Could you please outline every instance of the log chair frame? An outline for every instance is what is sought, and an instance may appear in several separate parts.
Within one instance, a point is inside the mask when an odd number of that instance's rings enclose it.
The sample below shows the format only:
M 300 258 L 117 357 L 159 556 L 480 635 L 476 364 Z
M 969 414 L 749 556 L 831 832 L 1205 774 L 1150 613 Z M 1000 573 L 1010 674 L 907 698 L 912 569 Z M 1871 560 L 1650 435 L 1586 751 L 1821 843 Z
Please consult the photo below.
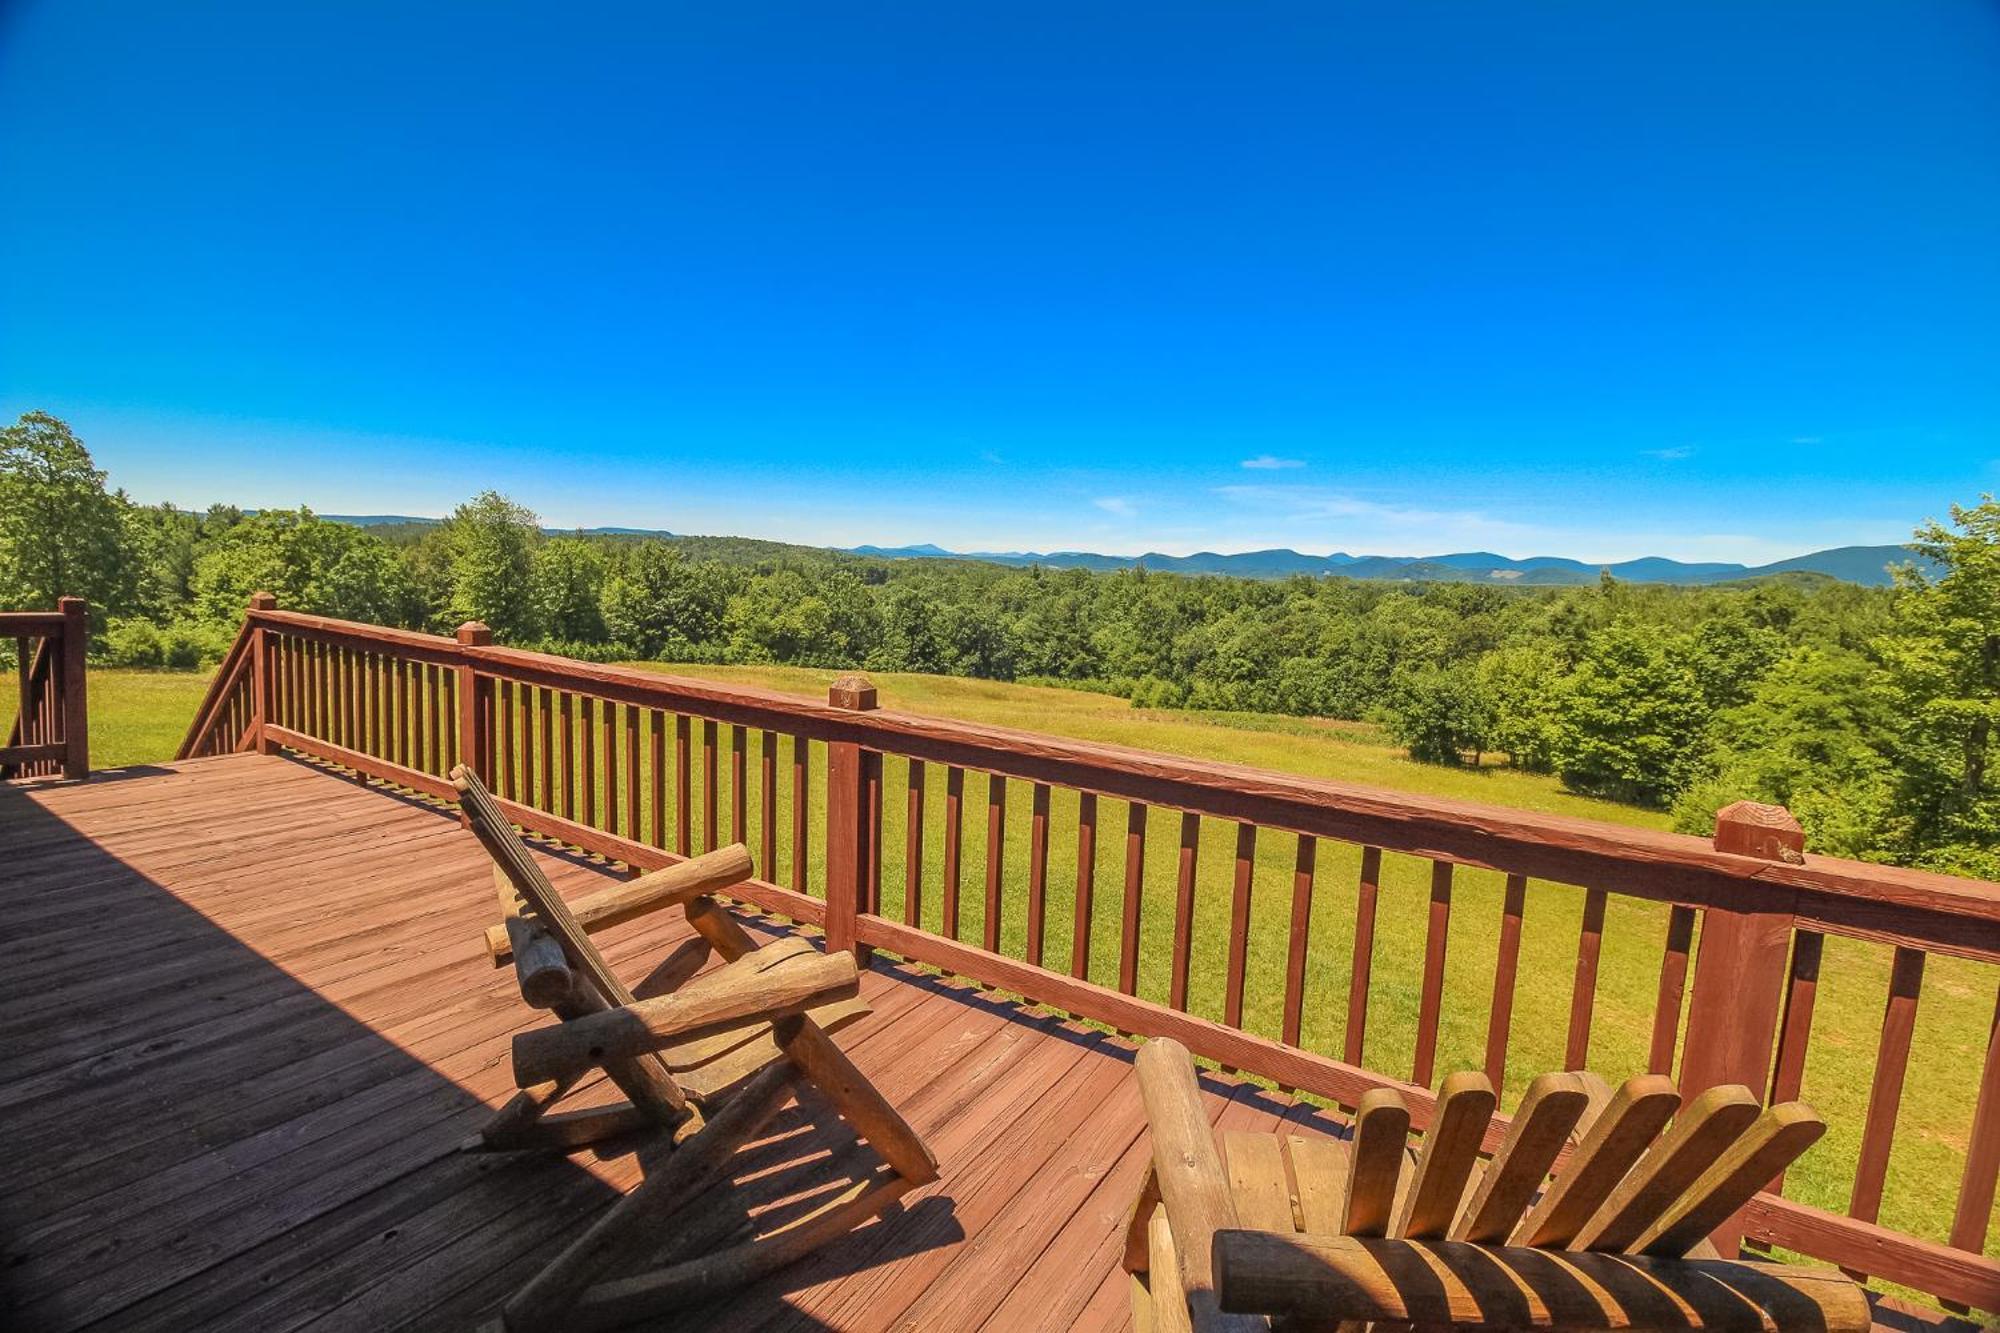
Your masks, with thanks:
M 1124 1256 L 1139 1333 L 1217 1333 L 1257 1328 L 1362 1330 L 1372 1321 L 1417 1328 L 1795 1330 L 1799 1333 L 1866 1333 L 1873 1319 L 1862 1287 L 1837 1270 L 1721 1259 L 1707 1238 L 1825 1132 L 1824 1122 L 1803 1102 L 1764 1107 L 1740 1085 L 1711 1088 L 1685 1104 L 1670 1079 L 1642 1074 L 1615 1090 L 1584 1071 L 1543 1075 L 1531 1083 L 1500 1147 L 1480 1171 L 1479 1153 L 1496 1102 L 1484 1074 L 1454 1074 L 1443 1080 L 1436 1117 L 1417 1148 L 1407 1142 L 1411 1113 L 1398 1092 L 1382 1088 L 1363 1097 L 1347 1139 L 1225 1131 L 1219 1151 L 1187 1048 L 1168 1038 L 1142 1046 L 1135 1064 L 1152 1137 L 1151 1162 L 1129 1216 Z
M 517 1034 L 513 1047 L 518 1091 L 465 1146 L 482 1150 L 572 1149 L 651 1127 L 672 1134 L 673 1152 L 504 1303 L 500 1323 L 507 1330 L 605 1327 L 706 1299 L 788 1264 L 892 1207 L 904 1194 L 937 1178 L 936 1162 L 917 1134 L 826 1034 L 866 1012 L 852 955 L 842 951 L 823 954 L 801 939 L 760 945 L 711 895 L 752 876 L 751 858 L 740 844 L 713 851 L 568 904 L 550 884 L 496 801 L 463 764 L 451 771 L 465 823 L 492 858 L 501 921 L 484 939 L 496 967 L 512 962 L 524 1001 L 554 1013 L 558 1024 Z M 649 1272 L 619 1276 L 660 1242 L 659 1224 L 717 1180 L 730 1159 L 801 1085 L 814 1087 L 883 1163 L 811 1211 L 763 1235 Z M 589 932 L 678 904 L 696 933 L 642 982 L 643 1000 L 613 974 Z M 565 1113 L 553 1110 L 592 1068 L 600 1068 L 627 1095 L 624 1103 Z M 697 977 L 712 952 L 724 966 Z

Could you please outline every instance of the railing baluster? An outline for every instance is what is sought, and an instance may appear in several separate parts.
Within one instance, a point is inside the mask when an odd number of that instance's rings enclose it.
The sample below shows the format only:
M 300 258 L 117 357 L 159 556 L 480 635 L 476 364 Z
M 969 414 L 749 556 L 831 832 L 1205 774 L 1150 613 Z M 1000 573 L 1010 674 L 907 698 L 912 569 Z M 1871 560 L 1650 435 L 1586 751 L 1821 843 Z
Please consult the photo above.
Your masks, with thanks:
M 448 671 L 442 666 L 432 665 L 426 668 L 426 720 L 429 749 L 429 772 L 442 777 L 447 770 L 442 717 L 451 715 L 440 713 L 446 684 L 450 677 Z
M 574 821 L 576 812 L 577 760 L 575 740 L 577 697 L 566 690 L 560 697 L 562 791 L 562 815 L 565 820 Z
M 1071 976 L 1087 980 L 1093 924 L 1093 903 L 1096 851 L 1097 796 L 1094 792 L 1079 792 L 1077 862 L 1071 968 Z
M 1040 966 L 1043 958 L 1045 928 L 1050 790 L 1046 784 L 1036 783 L 1032 795 L 1029 891 L 1027 918 L 1026 960 L 1032 965 Z
M 546 797 L 546 783 L 539 790 L 536 783 L 537 767 L 537 700 L 541 692 L 534 686 L 523 683 L 519 688 L 518 700 L 519 714 L 519 771 L 522 803 L 538 809 L 544 808 Z
M 440 726 L 441 742 L 443 751 L 438 768 L 440 777 L 459 761 L 460 741 L 457 730 L 460 713 L 457 702 L 457 671 L 440 665 L 437 682 L 442 696 L 442 716 Z
M 368 653 L 362 659 L 361 685 L 364 693 L 367 743 L 365 752 L 372 756 L 380 756 L 383 751 L 382 683 L 383 659 L 380 654 Z
M 1440 1023 L 1452 893 L 1453 866 L 1451 862 L 1433 861 L 1422 987 L 1412 1079 L 1418 1086 L 1428 1087 L 1433 1079 L 1438 1029 Z
M 624 833 L 627 838 L 637 841 L 642 838 L 642 770 L 640 740 L 640 707 L 629 703 L 624 706 L 626 823 Z
M 984 923 L 984 947 L 990 952 L 999 952 L 1001 935 L 1001 897 L 1005 836 L 1005 809 L 1007 780 L 999 774 L 987 774 L 988 794 Z
M 617 832 L 620 800 L 618 737 L 617 715 L 620 707 L 613 701 L 606 699 L 598 703 L 601 718 L 603 753 L 604 829 L 610 832 Z
M 586 826 L 596 827 L 596 795 L 598 770 L 596 755 L 596 700 L 590 695 L 581 696 L 579 721 L 581 760 L 580 780 L 582 821 Z
M 358 750 L 365 747 L 360 725 L 361 707 L 360 661 L 358 653 L 343 650 L 340 656 L 340 669 L 342 682 L 343 718 L 343 742 L 348 748 Z
M 1518 966 L 1519 949 L 1525 902 L 1526 876 L 1511 873 L 1506 877 L 1492 1000 L 1490 1009 L 1485 1060 L 1486 1076 L 1497 1092 L 1503 1087 Z
M 717 745 L 717 723 L 712 719 L 705 719 L 703 725 L 702 745 L 703 769 L 703 852 L 714 850 L 718 844 L 718 818 L 719 796 Z
M 1187 1008 L 1194 906 L 1199 854 L 1200 817 L 1192 812 L 1184 812 L 1181 818 L 1176 880 L 1176 899 L 1170 984 L 1170 1005 L 1184 1012 Z
M 1232 891 L 1232 913 L 1227 962 L 1224 1021 L 1232 1027 L 1241 1027 L 1254 875 L 1256 825 L 1246 822 L 1239 824 Z
M 1310 835 L 1299 835 L 1297 839 L 1291 912 L 1288 937 L 1286 980 L 1282 1025 L 1282 1039 L 1287 1045 L 1298 1046 L 1301 1042 L 1303 996 L 1306 977 L 1316 862 L 1316 839 Z
M 1923 950 L 1900 945 L 1895 949 L 1876 1063 L 1848 1215 L 1870 1223 L 1877 1221 L 1885 1176 L 1894 1135 L 1926 959 Z
M 810 747 L 806 737 L 794 735 L 791 742 L 792 758 L 792 850 L 793 890 L 802 893 L 809 893 L 808 883 Z M 684 817 L 682 825 L 684 840 L 686 825 Z
M 1591 1025 L 1607 895 L 1603 889 L 1586 889 L 1573 982 L 1570 1018 L 1566 1044 L 1565 1069 L 1580 1070 L 1587 1067 Z
M 748 845 L 747 748 L 747 731 L 743 725 L 733 725 L 731 731 L 730 747 L 731 767 L 732 843 Z
M 683 856 L 693 855 L 692 830 L 692 793 L 691 720 L 687 714 L 676 714 L 675 725 L 676 829 L 676 851 Z M 804 891 L 802 884 L 795 886 Z M 803 801 L 803 790 L 799 797 Z
M 544 688 L 537 691 L 537 743 L 539 763 L 539 808 L 552 813 L 556 808 L 556 791 L 554 781 L 555 758 L 554 753 L 554 690 Z
M 1356 1067 L 1363 1065 L 1372 963 L 1374 929 L 1378 905 L 1381 856 L 1379 848 L 1363 847 L 1359 874 L 1356 914 L 1343 1049 L 1345 1062 Z
M 648 729 L 650 812 L 649 840 L 654 846 L 663 848 L 667 845 L 665 716 L 662 710 L 652 708 L 648 713 Z M 774 872 L 768 856 L 760 867 L 764 875 L 771 876 Z
M 1676 905 L 1670 909 L 1647 1071 L 1661 1075 L 1671 1075 L 1687 978 L 1695 914 L 1692 908 Z M 1806 1021 L 1809 1028 L 1810 1003 L 1808 1000 Z M 1798 1054 L 1803 1059 L 1803 1043 Z
M 1975 1254 L 1983 1253 L 2000 1170 L 2000 997 L 1996 997 L 1995 1017 L 1990 1026 L 1981 1082 L 1968 1142 L 1968 1148 L 1950 1235 L 1951 1246 Z
M 960 901 L 962 868 L 962 811 L 964 772 L 961 767 L 953 766 L 947 769 L 943 870 L 942 929 L 947 938 L 960 939 Z
M 516 784 L 515 718 L 514 684 L 511 680 L 503 679 L 498 682 L 496 699 L 497 717 L 497 743 L 499 775 L 495 785 L 503 796 L 510 800 L 519 799 Z
M 1149 806 L 1133 801 L 1128 808 L 1119 965 L 1119 989 L 1127 995 L 1136 995 L 1142 911 L 1146 832 Z
M 777 882 L 777 751 L 778 737 L 775 731 L 766 729 L 761 732 L 759 761 L 760 765 L 760 867 L 763 875 L 773 883 Z
M 926 769 L 923 760 L 911 759 L 907 765 L 907 799 L 905 860 L 904 921 L 911 926 L 920 926 L 922 921 L 921 901 L 923 853 L 923 827 Z

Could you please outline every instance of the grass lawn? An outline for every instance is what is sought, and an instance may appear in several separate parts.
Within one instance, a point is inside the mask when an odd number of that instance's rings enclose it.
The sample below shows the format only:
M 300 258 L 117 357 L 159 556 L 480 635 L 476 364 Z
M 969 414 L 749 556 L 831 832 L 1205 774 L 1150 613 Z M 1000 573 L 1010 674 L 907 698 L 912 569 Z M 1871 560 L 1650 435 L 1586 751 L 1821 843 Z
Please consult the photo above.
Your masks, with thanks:
M 1664 815 L 1574 796 L 1552 779 L 1500 769 L 1454 770 L 1412 763 L 1371 728 L 1283 717 L 1134 710 L 1118 698 L 1076 691 L 929 676 L 877 674 L 883 706 L 1392 788 L 1657 828 Z M 1880 1222 L 1940 1242 L 1949 1230 L 1994 1003 L 1992 969 L 1943 957 L 1930 959 Z M 1883 945 L 1828 939 L 1804 1094 L 1830 1122 L 1829 1134 L 1786 1179 L 1790 1197 L 1844 1212 L 1863 1125 L 1892 952 Z M 1530 883 L 1504 1098 L 1510 1105 L 1533 1073 L 1561 1066 L 1583 893 L 1575 886 Z M 1429 882 L 1428 862 L 1385 856 L 1364 1055 L 1369 1067 L 1407 1077 L 1413 1053 Z M 1666 927 L 1664 907 L 1618 896 L 1610 889 L 1589 1063 L 1614 1080 L 1643 1069 Z M 1500 916 L 1501 877 L 1462 869 L 1456 876 L 1437 1070 L 1481 1067 Z M 168 758 L 197 705 L 205 682 L 197 677 L 102 670 L 91 675 L 94 761 L 103 766 Z M 1323 841 L 1319 848 L 1303 1036 L 1307 1048 L 1332 1054 L 1342 1050 L 1359 849 Z M 1265 1035 L 1279 1035 L 1295 841 L 1289 835 L 1266 832 L 1258 841 L 1244 1026 Z M 1220 1018 L 1236 830 L 1224 820 L 1201 821 L 1189 1009 Z M 1156 809 L 1149 822 L 1142 922 L 1140 994 L 1167 1000 L 1181 817 Z M 1115 985 L 1127 810 L 1121 802 L 1100 800 L 1089 976 Z M 1077 795 L 1056 791 L 1051 806 L 1045 963 L 1066 971 L 1072 958 Z M 1024 957 L 1030 809 L 1029 784 L 1012 782 L 1006 792 L 1002 950 Z M 983 775 L 965 776 L 960 935 L 976 943 L 983 931 L 988 786 Z M 884 764 L 883 911 L 903 914 L 907 766 L 892 757 Z M 944 772 L 927 771 L 921 907 L 927 928 L 940 927 Z M 831 672 L 785 668 L 637 665 L 823 697 Z M 780 740 L 779 865 L 759 871 L 791 886 L 789 740 Z M 809 885 L 823 893 L 823 814 L 816 797 L 809 819 Z M 731 837 L 727 727 L 720 729 L 718 826 Z M 749 843 L 759 845 L 756 780 L 762 736 L 749 733 Z M 694 802 L 697 846 L 704 821 L 698 790 Z M 826 760 L 814 746 L 815 790 Z

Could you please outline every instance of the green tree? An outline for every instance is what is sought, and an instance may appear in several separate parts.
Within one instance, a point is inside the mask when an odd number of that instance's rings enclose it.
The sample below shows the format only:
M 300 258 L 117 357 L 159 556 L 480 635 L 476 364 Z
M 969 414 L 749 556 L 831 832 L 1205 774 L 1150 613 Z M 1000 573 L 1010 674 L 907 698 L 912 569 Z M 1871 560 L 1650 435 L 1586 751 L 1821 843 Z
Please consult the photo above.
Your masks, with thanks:
M 1406 747 L 1412 758 L 1434 763 L 1461 764 L 1468 752 L 1475 757 L 1489 746 L 1495 711 L 1470 663 L 1447 666 L 1419 666 L 1400 673 L 1390 719 L 1390 732 Z
M 208 543 L 197 557 L 190 581 L 191 608 L 200 620 L 231 625 L 239 620 L 251 594 L 261 591 L 273 593 L 282 609 L 389 625 L 410 625 L 420 619 L 420 604 L 406 564 L 396 551 L 360 527 L 325 520 L 304 509 L 264 511 L 234 524 Z
M 117 614 L 128 607 L 133 579 L 126 515 L 130 503 L 106 490 L 106 474 L 95 467 L 88 451 L 63 420 L 34 410 L 22 415 L 15 425 L 0 429 L 0 605 L 18 609 L 52 608 L 60 596 L 86 597 L 101 614 Z
M 678 549 L 660 541 L 644 541 L 629 551 L 623 568 L 608 580 L 603 595 L 603 615 L 611 637 L 648 657 L 663 660 L 698 660 L 711 655 L 723 636 L 723 622 L 730 595 L 730 581 L 725 571 L 713 561 L 691 561 Z
M 473 620 L 484 622 L 500 641 L 520 641 L 532 637 L 536 630 L 533 578 L 535 550 L 541 538 L 538 516 L 498 492 L 489 489 L 458 507 L 437 532 L 434 542 L 444 555 L 450 583 L 444 618 L 447 627 Z
M 1568 688 L 1570 665 L 1559 644 L 1541 638 L 1509 644 L 1479 657 L 1475 670 L 1478 686 L 1490 703 L 1493 716 L 1488 738 L 1491 747 L 1506 752 L 1512 765 L 1527 771 L 1545 773 L 1554 771 L 1564 696 Z
M 1690 780 L 1701 755 L 1707 708 L 1686 641 L 1621 621 L 1591 636 L 1562 701 L 1554 747 L 1557 772 L 1576 791 L 1644 805 L 1661 805 L 1675 796 Z
M 1891 632 L 1878 643 L 1902 723 L 1895 750 L 1898 773 L 1892 845 L 1904 856 L 1935 867 L 2000 877 L 2000 776 L 1994 772 L 2000 746 L 2000 505 L 1989 494 L 1976 508 L 1952 508 L 1953 529 L 1934 522 L 1917 529 L 1912 545 L 1940 571 L 1929 575 L 1912 566 L 1900 571 Z
M 1801 822 L 1812 851 L 1859 858 L 1877 851 L 1893 793 L 1894 773 L 1890 758 L 1897 730 L 1894 698 L 1877 666 L 1855 652 L 1807 646 L 1792 650 L 1760 679 L 1744 703 L 1717 715 L 1712 726 L 1713 746 L 1704 775 L 1681 794 L 1674 807 L 1675 825 L 1683 831 L 1707 836 L 1712 831 L 1715 812 L 1732 801 L 1747 800 L 1786 805 Z
M 535 554 L 533 569 L 534 608 L 542 633 L 552 639 L 571 642 L 598 643 L 607 635 L 601 601 L 606 573 L 601 545 L 582 538 L 560 538 L 544 542 Z

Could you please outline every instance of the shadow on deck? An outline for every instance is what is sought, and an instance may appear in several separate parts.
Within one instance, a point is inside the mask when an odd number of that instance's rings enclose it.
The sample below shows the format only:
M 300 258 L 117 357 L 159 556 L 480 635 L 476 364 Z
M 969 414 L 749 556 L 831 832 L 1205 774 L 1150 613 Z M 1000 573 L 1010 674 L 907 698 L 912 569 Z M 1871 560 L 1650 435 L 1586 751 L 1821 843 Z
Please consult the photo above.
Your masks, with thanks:
M 0 1189 L 0 1307 L 14 1328 L 471 1328 L 647 1169 L 654 1147 L 559 1156 L 460 1152 L 459 1145 L 510 1092 L 508 1034 L 536 1020 L 480 945 L 492 912 L 488 862 L 451 816 L 290 760 L 245 755 L 101 775 L 86 783 L 0 789 L 0 896 L 9 926 L 9 964 L 0 970 L 0 1135 L 10 1158 Z M 1124 1043 L 899 965 L 876 964 L 862 985 L 875 1010 L 838 1039 L 934 1148 L 943 1176 L 890 1215 L 729 1300 L 729 1328 L 1115 1329 L 1130 1323 L 1116 1246 L 1142 1164 L 1143 1119 Z M 779 1209 L 799 1205 L 796 1167 L 824 1161 L 823 1108 L 793 1106 L 738 1163 L 738 1191 Z M 1210 1078 L 1210 1109 L 1225 1128 L 1333 1128 L 1322 1113 L 1246 1084 Z M 604 934 L 612 966 L 635 979 L 687 934 L 676 913 Z M 546 855 L 551 878 L 572 896 L 602 884 L 603 868 Z M 742 1219 L 715 1199 L 687 1210 L 708 1230 Z M 719 1309 L 690 1311 L 676 1327 L 715 1327 Z

